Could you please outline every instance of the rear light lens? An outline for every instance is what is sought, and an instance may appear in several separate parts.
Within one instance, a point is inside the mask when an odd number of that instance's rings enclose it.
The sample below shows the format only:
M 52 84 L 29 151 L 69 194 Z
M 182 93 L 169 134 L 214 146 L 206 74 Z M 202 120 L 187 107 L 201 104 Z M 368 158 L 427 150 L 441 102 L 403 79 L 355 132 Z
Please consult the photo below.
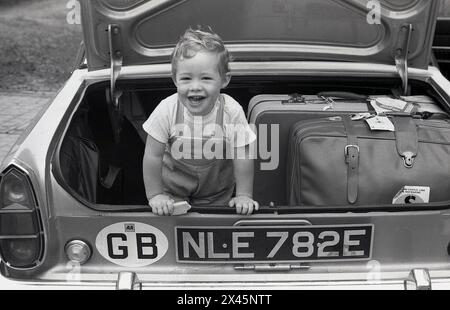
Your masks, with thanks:
M 22 204 L 22 205 L 31 206 L 31 204 L 29 200 L 30 194 L 27 190 L 27 186 L 24 183 L 21 176 L 15 171 L 13 171 L 5 176 L 5 181 L 4 186 L 2 189 L 2 197 L 3 197 L 2 201 L 4 205 L 11 205 L 15 203 Z
M 13 167 L 7 170 L 3 175 L 0 181 L 0 254 L 3 261 L 12 267 L 19 268 L 28 268 L 36 266 L 42 257 L 43 249 L 43 231 L 38 210 L 37 205 L 30 182 L 25 174 L 18 169 Z
M 1 240 L 0 245 L 2 250 L 2 254 L 3 260 L 11 265 L 11 266 L 21 268 L 28 267 L 32 267 L 34 262 L 38 261 L 37 260 L 36 254 L 39 253 L 39 243 L 32 239 L 10 239 L 6 240 Z

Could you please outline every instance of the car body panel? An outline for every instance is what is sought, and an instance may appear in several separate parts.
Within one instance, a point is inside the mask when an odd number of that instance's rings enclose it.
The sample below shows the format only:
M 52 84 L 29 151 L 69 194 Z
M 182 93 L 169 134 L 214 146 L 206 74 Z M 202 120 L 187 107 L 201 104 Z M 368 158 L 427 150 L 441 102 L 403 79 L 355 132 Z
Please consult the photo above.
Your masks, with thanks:
M 365 214 L 314 214 L 277 216 L 257 215 L 250 217 L 247 222 L 260 220 L 283 221 L 307 220 L 315 225 L 322 224 L 370 223 L 374 224 L 375 232 L 373 247 L 373 254 L 370 260 L 358 262 L 346 262 L 308 263 L 304 268 L 278 272 L 274 266 L 271 272 L 260 272 L 256 270 L 236 270 L 232 264 L 181 264 L 175 262 L 173 226 L 198 226 L 233 225 L 243 218 L 237 215 L 224 216 L 192 214 L 178 218 L 174 217 L 161 218 L 150 214 L 123 214 L 77 217 L 59 217 L 56 221 L 57 232 L 61 245 L 74 238 L 86 241 L 92 246 L 93 255 L 89 262 L 81 266 L 68 263 L 61 246 L 52 256 L 52 268 L 37 277 L 37 281 L 58 283 L 65 286 L 76 274 L 80 282 L 115 283 L 120 272 L 136 272 L 140 282 L 149 287 L 182 287 L 188 284 L 192 287 L 230 287 L 234 285 L 253 285 L 258 288 L 281 286 L 282 287 L 296 287 L 348 285 L 353 282 L 371 289 L 371 285 L 400 284 L 408 278 L 412 270 L 423 268 L 429 271 L 432 281 L 450 277 L 447 247 L 449 243 L 448 230 L 450 217 L 448 211 L 422 211 L 418 212 L 402 212 L 390 214 L 376 212 Z M 159 228 L 169 239 L 169 249 L 161 260 L 150 265 L 139 267 L 128 267 L 112 263 L 100 255 L 95 245 L 95 238 L 102 229 L 112 224 L 121 222 L 144 223 Z M 128 246 L 131 250 L 131 245 L 123 242 L 117 245 Z M 80 230 L 80 225 L 86 229 Z
M 78 287 L 84 283 L 101 287 L 113 288 L 120 272 L 135 272 L 144 288 L 232 288 L 237 286 L 252 288 L 294 287 L 299 288 L 353 288 L 402 288 L 412 269 L 423 268 L 429 271 L 433 282 L 445 288 L 450 277 L 448 257 L 450 214 L 447 210 L 440 211 L 436 210 L 408 212 L 325 213 L 303 214 L 256 214 L 251 216 L 206 214 L 191 213 L 181 217 L 157 217 L 149 212 L 102 212 L 91 209 L 70 195 L 53 175 L 51 162 L 61 138 L 70 123 L 70 119 L 80 102 L 87 85 L 107 81 L 109 77 L 109 69 L 92 72 L 78 69 L 29 133 L 8 157 L 1 168 L 14 164 L 27 173 L 34 188 L 43 220 L 46 239 L 46 246 L 43 265 L 18 278 L 33 278 L 31 285 Z M 262 272 L 235 269 L 233 264 L 196 264 L 176 262 L 174 231 L 174 226 L 232 226 L 244 219 L 250 223 L 263 220 L 276 223 L 309 221 L 313 225 L 374 224 L 373 254 L 370 260 L 351 262 L 333 262 L 309 263 L 309 268 L 287 271 Z M 96 238 L 101 230 L 110 225 L 123 222 L 143 223 L 159 229 L 168 239 L 168 249 L 164 256 L 156 262 L 142 267 L 126 267 L 113 263 L 102 256 L 96 246 Z M 263 62 L 259 63 L 244 62 L 231 64 L 235 75 L 283 74 L 325 76 L 364 76 L 368 77 L 397 76 L 396 66 L 354 63 L 304 62 Z M 63 245 L 74 239 L 83 240 L 90 244 L 93 254 L 89 263 L 76 267 L 66 259 Z M 450 84 L 436 68 L 430 66 L 429 70 L 409 69 L 410 78 L 427 82 L 448 101 L 445 89 L 450 89 Z M 170 65 L 131 66 L 124 68 L 121 78 L 126 80 L 157 77 L 170 77 Z M 19 277 L 9 270 L 11 278 Z M 74 283 L 72 276 L 79 276 Z
M 13 268 L 4 262 L 0 263 L 0 274 L 15 280 L 14 286 L 45 289 L 54 288 L 87 289 L 117 288 L 121 286 L 121 275 L 136 277 L 136 284 L 145 289 L 379 289 L 397 289 L 427 287 L 450 289 L 450 205 L 446 202 L 411 207 L 389 206 L 389 210 L 378 208 L 340 210 L 332 209 L 310 210 L 298 208 L 289 213 L 266 206 L 251 216 L 237 215 L 229 207 L 227 212 L 197 212 L 194 207 L 186 216 L 156 217 L 147 206 L 107 205 L 94 205 L 75 195 L 60 176 L 58 156 L 63 139 L 76 112 L 91 86 L 130 85 L 136 80 L 148 82 L 149 90 L 153 79 L 171 80 L 170 58 L 174 45 L 185 29 L 199 24 L 209 26 L 222 36 L 234 59 L 230 65 L 234 77 L 254 76 L 275 78 L 279 76 L 341 78 L 392 78 L 405 81 L 405 77 L 425 83 L 441 97 L 441 107 L 450 113 L 450 83 L 437 68 L 429 65 L 433 33 L 439 5 L 438 1 L 420 0 L 378 1 L 356 0 L 169 0 L 80 0 L 87 68 L 75 70 L 65 85 L 20 138 L 0 166 L 2 172 L 12 165 L 26 175 L 32 186 L 45 238 L 45 247 L 39 265 L 28 268 Z M 369 258 L 350 260 L 297 261 L 267 262 L 237 261 L 183 262 L 177 255 L 181 245 L 177 240 L 177 228 L 198 227 L 209 229 L 243 227 L 256 230 L 264 226 L 276 227 L 281 230 L 290 227 L 352 227 L 356 225 L 371 227 Z M 68 259 L 65 246 L 75 239 L 87 244 L 92 254 L 87 262 L 80 265 Z M 231 244 L 221 243 L 216 250 L 233 251 L 247 246 L 234 239 Z M 207 239 L 204 244 L 208 256 L 217 254 Z M 406 29 L 413 28 L 407 52 Z M 399 69 L 400 59 L 405 54 L 408 65 Z M 137 245 L 137 232 L 149 234 Z M 286 246 L 292 248 L 299 245 L 289 238 Z M 415 275 L 424 275 L 425 284 L 420 284 Z M 153 257 L 148 259 L 149 252 L 138 251 L 151 248 Z M 318 248 L 329 240 L 321 239 Z
M 191 213 L 180 217 L 159 217 L 147 212 L 136 214 L 131 213 L 115 214 L 102 214 L 102 216 L 62 216 L 57 218 L 58 234 L 62 240 L 77 238 L 88 241 L 95 248 L 95 239 L 101 230 L 112 224 L 119 223 L 143 223 L 159 229 L 167 237 L 169 244 L 169 249 L 160 260 L 146 266 L 150 271 L 152 267 L 173 269 L 183 274 L 189 273 L 204 272 L 209 268 L 216 269 L 218 264 L 202 264 L 198 271 L 188 267 L 196 263 L 184 263 L 176 264 L 174 226 L 219 227 L 234 227 L 244 220 L 249 227 L 257 226 L 262 221 L 271 226 L 302 226 L 306 220 L 313 225 L 343 225 L 374 224 L 373 254 L 371 259 L 379 261 L 385 268 L 406 269 L 432 263 L 439 264 L 448 269 L 448 258 L 447 247 L 450 241 L 447 230 L 449 226 L 450 215 L 449 211 L 420 211 L 412 212 L 367 212 L 363 214 L 342 214 L 336 213 L 300 214 L 258 214 L 248 217 L 233 214 L 229 215 Z M 322 263 L 310 263 L 317 266 L 319 271 L 323 265 L 326 272 L 345 269 L 344 264 L 353 265 L 352 270 L 357 270 L 356 266 L 360 266 L 364 270 L 367 262 L 360 262 Z M 120 268 L 120 264 L 112 264 L 98 253 L 90 261 L 91 265 L 116 266 Z M 81 231 L 74 233 L 80 225 L 86 227 Z M 222 272 L 226 273 L 226 267 L 220 263 Z M 228 272 L 236 273 L 229 268 Z M 88 264 L 82 267 L 89 268 Z M 145 271 L 145 267 L 139 270 Z M 427 241 L 431 239 L 433 243 Z
M 437 1 L 419 0 L 387 1 L 377 1 L 378 5 L 366 0 L 347 0 L 335 1 L 321 0 L 295 1 L 263 0 L 253 1 L 231 0 L 227 1 L 211 0 L 155 0 L 149 1 L 81 0 L 81 9 L 83 29 L 89 70 L 97 70 L 110 67 L 110 42 L 108 29 L 111 24 L 116 28 L 112 45 L 115 57 L 125 66 L 155 63 L 168 63 L 174 45 L 184 30 L 197 24 L 210 26 L 221 35 L 235 60 L 330 60 L 368 62 L 394 64 L 397 53 L 404 48 L 404 36 L 401 32 L 404 25 L 412 24 L 413 30 L 409 46 L 408 57 L 409 66 L 423 69 L 427 67 L 431 52 L 432 39 L 438 7 Z
M 308 220 L 314 225 L 362 224 L 374 224 L 375 230 L 373 245 L 373 254 L 370 260 L 360 262 L 312 263 L 307 271 L 289 271 L 289 282 L 282 285 L 306 286 L 311 285 L 350 285 L 349 281 L 363 281 L 358 283 L 381 285 L 367 280 L 370 275 L 371 262 L 383 269 L 379 275 L 385 283 L 401 283 L 414 268 L 426 268 L 442 277 L 442 272 L 449 269 L 447 248 L 448 242 L 449 213 L 445 211 L 427 211 L 388 213 L 381 212 L 346 214 L 327 214 L 278 215 L 256 214 L 250 217 L 236 215 L 198 214 L 194 213 L 179 217 L 160 218 L 150 213 L 101 212 L 88 208 L 66 192 L 53 175 L 50 162 L 60 138 L 64 133 L 88 83 L 107 81 L 109 77 L 109 69 L 90 73 L 78 69 L 45 112 L 40 121 L 3 164 L 3 168 L 11 164 L 21 167 L 29 176 L 35 190 L 45 225 L 47 247 L 45 252 L 43 273 L 36 272 L 38 281 L 69 285 L 67 278 L 73 265 L 69 264 L 64 252 L 64 246 L 69 240 L 78 239 L 87 241 L 93 249 L 93 256 L 88 264 L 80 266 L 83 280 L 92 281 L 99 280 L 114 283 L 119 272 L 132 270 L 137 273 L 144 286 L 156 287 L 155 279 L 168 287 L 182 287 L 188 283 L 201 287 L 205 285 L 209 286 L 222 277 L 225 285 L 235 283 L 259 283 L 262 287 L 276 285 L 284 279 L 283 273 L 271 273 L 271 280 L 257 272 L 245 272 L 236 270 L 230 264 L 180 264 L 175 261 L 174 226 L 232 226 L 244 219 L 250 222 L 258 220 L 282 221 L 287 220 Z M 121 222 L 142 223 L 156 227 L 167 237 L 169 245 L 167 253 L 158 261 L 150 265 L 131 269 L 110 262 L 99 253 L 95 245 L 95 238 L 101 230 L 110 225 Z M 332 76 L 396 76 L 395 66 L 366 64 L 305 62 L 280 63 L 276 62 L 254 63 L 233 63 L 235 75 L 262 74 L 274 74 L 278 72 L 297 75 L 308 74 Z M 159 76 L 170 77 L 170 66 L 166 65 L 126 67 L 121 78 L 126 79 Z M 448 89 L 450 84 L 434 67 L 429 70 L 410 69 L 410 77 L 429 82 L 438 90 Z

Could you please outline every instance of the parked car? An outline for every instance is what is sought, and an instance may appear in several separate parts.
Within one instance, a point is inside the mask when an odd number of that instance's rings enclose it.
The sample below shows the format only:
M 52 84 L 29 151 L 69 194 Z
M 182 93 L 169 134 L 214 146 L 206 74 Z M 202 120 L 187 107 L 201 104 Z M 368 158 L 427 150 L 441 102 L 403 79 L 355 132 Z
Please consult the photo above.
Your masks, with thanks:
M 450 121 L 450 83 L 431 62 L 433 40 L 439 3 L 427 0 L 381 1 L 379 10 L 374 1 L 280 0 L 243 1 L 239 0 L 170 0 L 152 1 L 80 0 L 85 53 L 67 82 L 44 112 L 19 140 L 1 166 L 0 195 L 0 233 L 1 275 L 25 284 L 67 287 L 94 286 L 109 288 L 389 288 L 450 288 Z M 238 215 L 228 206 L 192 207 L 186 214 L 175 216 L 155 216 L 148 206 L 143 183 L 142 162 L 146 135 L 141 126 L 159 102 L 176 91 L 171 79 L 170 56 L 174 45 L 184 30 L 197 25 L 208 25 L 222 36 L 234 59 L 231 65 L 232 79 L 225 91 L 241 104 L 258 133 L 258 146 L 255 164 L 254 198 L 261 204 L 260 210 L 249 216 Z M 374 130 L 381 123 L 383 131 Z

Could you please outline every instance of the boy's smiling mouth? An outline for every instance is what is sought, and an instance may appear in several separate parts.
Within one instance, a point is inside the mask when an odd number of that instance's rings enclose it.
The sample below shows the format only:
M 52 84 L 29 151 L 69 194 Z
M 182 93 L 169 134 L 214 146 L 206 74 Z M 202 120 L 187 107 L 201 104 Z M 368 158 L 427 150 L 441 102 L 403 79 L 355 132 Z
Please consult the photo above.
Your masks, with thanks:
M 188 96 L 188 100 L 192 103 L 194 104 L 198 104 L 202 102 L 201 101 L 205 99 L 207 97 L 203 96 Z

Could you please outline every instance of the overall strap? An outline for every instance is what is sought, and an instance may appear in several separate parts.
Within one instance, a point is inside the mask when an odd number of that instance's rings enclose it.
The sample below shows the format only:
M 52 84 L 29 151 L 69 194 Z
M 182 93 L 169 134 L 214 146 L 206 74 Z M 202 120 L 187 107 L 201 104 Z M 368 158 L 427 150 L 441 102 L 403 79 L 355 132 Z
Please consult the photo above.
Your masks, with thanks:
M 177 106 L 176 117 L 175 124 L 180 124 L 184 123 L 184 107 L 182 103 L 181 103 L 179 99 L 177 99 Z
M 225 99 L 222 94 L 220 94 L 218 99 L 218 103 L 219 105 L 216 116 L 216 124 L 220 126 L 221 127 L 223 126 L 224 108 L 225 103 Z M 175 123 L 178 124 L 184 123 L 184 107 L 178 98 L 177 102 L 177 106 L 176 117 Z
M 223 95 L 221 94 L 220 93 L 218 100 L 219 107 L 218 108 L 216 118 L 216 124 L 221 128 L 223 127 L 224 109 L 225 103 L 225 99 Z

